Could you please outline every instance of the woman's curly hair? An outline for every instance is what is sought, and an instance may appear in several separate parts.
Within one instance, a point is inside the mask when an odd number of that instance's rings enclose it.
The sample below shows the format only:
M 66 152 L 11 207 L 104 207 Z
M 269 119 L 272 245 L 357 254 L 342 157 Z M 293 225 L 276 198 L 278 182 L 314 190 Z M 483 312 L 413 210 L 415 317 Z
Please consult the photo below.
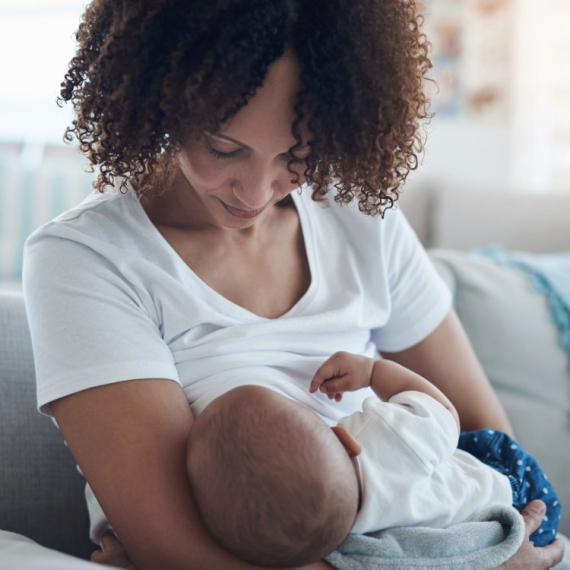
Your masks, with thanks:
M 166 190 L 176 168 L 174 156 L 189 137 L 198 137 L 206 130 L 216 132 L 247 103 L 264 80 L 270 65 L 291 48 L 301 63 L 301 89 L 297 96 L 292 133 L 297 143 L 289 150 L 293 154 L 302 143 L 298 125 L 307 120 L 310 151 L 304 174 L 313 191 L 313 199 L 320 200 L 334 186 L 336 202 L 349 203 L 357 196 L 361 211 L 373 215 L 392 207 L 410 170 L 416 169 L 424 142 L 419 131 L 421 120 L 430 117 L 423 82 L 431 63 L 428 56 L 429 43 L 420 28 L 419 0 L 93 0 L 87 7 L 76 35 L 77 51 L 70 63 L 57 102 L 72 101 L 77 116 L 63 137 L 70 142 L 74 133 L 91 164 L 91 173 L 98 164 L 100 172 L 93 187 L 101 193 L 119 177 L 121 191 L 130 180 L 140 197 L 156 196 Z

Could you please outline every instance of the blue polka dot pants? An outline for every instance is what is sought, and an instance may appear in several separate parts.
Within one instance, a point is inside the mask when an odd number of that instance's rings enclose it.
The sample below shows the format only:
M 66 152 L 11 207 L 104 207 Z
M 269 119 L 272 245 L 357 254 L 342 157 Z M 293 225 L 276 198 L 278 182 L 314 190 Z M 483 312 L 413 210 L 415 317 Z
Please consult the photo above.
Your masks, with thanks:
M 496 430 L 488 429 L 461 433 L 458 444 L 458 448 L 470 453 L 484 463 L 495 469 L 509 478 L 511 484 L 513 496 L 513 505 L 520 513 L 529 502 L 535 499 L 541 499 L 546 505 L 546 514 L 539 528 L 531 534 L 530 541 L 536 546 L 543 546 L 549 544 L 556 536 L 561 509 L 561 505 L 555 490 L 535 459 L 507 434 Z

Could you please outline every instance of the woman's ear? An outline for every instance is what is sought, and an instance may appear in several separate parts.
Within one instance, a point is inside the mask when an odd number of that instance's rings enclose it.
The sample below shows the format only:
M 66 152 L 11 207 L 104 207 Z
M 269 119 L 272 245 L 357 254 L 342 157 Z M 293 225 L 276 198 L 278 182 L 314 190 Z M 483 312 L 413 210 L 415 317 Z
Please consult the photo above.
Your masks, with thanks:
M 331 427 L 331 429 L 345 448 L 347 452 L 351 458 L 358 456 L 361 452 L 361 446 L 347 430 L 343 427 L 335 426 L 336 427 Z

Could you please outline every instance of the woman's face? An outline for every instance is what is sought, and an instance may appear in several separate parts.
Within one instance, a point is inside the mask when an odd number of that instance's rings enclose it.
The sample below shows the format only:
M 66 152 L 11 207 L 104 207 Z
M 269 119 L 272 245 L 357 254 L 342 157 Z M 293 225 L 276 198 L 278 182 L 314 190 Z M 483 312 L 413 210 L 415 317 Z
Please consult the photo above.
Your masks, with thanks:
M 265 82 L 257 91 L 255 96 L 217 133 L 204 133 L 201 140 L 188 142 L 177 155 L 180 171 L 188 183 L 180 194 L 183 201 L 190 202 L 193 214 L 203 223 L 229 229 L 247 229 L 265 217 L 275 203 L 281 200 L 300 185 L 291 182 L 295 177 L 286 168 L 291 157 L 287 150 L 297 142 L 291 133 L 291 126 L 296 117 L 293 107 L 295 97 L 300 87 L 300 68 L 296 56 L 288 54 L 271 64 Z M 299 184 L 303 184 L 304 159 L 310 152 L 306 146 L 295 153 L 298 162 L 292 165 L 292 169 L 299 174 Z M 300 124 L 300 131 L 306 144 L 305 127 Z

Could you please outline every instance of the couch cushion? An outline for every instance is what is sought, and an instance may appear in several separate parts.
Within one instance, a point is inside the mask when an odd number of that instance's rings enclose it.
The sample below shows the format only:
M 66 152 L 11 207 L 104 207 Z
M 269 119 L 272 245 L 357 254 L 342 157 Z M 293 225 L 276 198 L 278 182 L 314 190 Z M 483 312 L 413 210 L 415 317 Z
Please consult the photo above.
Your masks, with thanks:
M 568 412 L 570 408 L 570 377 L 568 357 L 560 343 L 560 333 L 553 321 L 546 298 L 533 290 L 525 271 L 497 265 L 484 256 L 445 249 L 430 250 L 430 255 L 436 266 L 454 293 L 454 305 L 481 363 L 507 411 L 517 438 L 523 447 L 535 456 L 556 488 L 563 506 L 570 506 L 570 481 L 568 477 L 570 470 L 570 434 Z M 560 530 L 566 534 L 570 534 L 570 508 L 563 509 Z
M 88 517 L 84 495 L 85 479 L 76 471 L 76 465 L 58 430 L 50 419 L 40 415 L 36 410 L 35 375 L 31 342 L 25 311 L 23 295 L 17 292 L 0 292 L 0 529 L 20 533 L 46 546 L 85 558 L 97 547 L 88 538 Z

